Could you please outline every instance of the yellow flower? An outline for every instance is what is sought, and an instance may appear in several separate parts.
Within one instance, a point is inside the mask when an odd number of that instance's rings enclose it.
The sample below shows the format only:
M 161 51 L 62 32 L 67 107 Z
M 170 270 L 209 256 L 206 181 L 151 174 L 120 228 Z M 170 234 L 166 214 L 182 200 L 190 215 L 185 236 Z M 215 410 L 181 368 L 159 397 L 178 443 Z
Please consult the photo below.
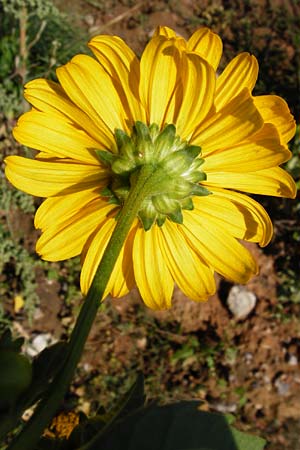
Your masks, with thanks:
M 80 254 L 82 259 L 81 286 L 83 293 L 87 292 L 116 223 L 116 217 L 127 196 L 135 175 L 143 164 L 150 164 L 156 168 L 157 186 L 143 203 L 123 247 L 111 276 L 105 293 L 117 297 L 124 296 L 135 284 L 148 307 L 159 309 L 170 307 L 174 283 L 189 297 L 196 301 L 204 300 L 215 291 L 214 271 L 238 283 L 245 283 L 257 270 L 256 262 L 238 240 L 244 240 L 266 245 L 272 237 L 272 223 L 261 205 L 241 192 L 288 197 L 295 197 L 295 183 L 279 165 L 291 158 L 286 144 L 294 135 L 295 123 L 284 100 L 274 95 L 252 97 L 252 92 L 258 73 L 258 65 L 254 56 L 243 53 L 234 58 L 218 77 L 216 72 L 222 52 L 222 43 L 219 37 L 207 28 L 201 28 L 186 41 L 169 28 L 159 27 L 139 59 L 121 39 L 115 36 L 96 36 L 88 44 L 97 59 L 84 55 L 78 55 L 57 70 L 58 84 L 41 78 L 27 83 L 24 97 L 33 105 L 32 110 L 21 116 L 14 131 L 15 138 L 20 142 L 39 151 L 35 160 L 11 155 L 6 160 L 6 175 L 17 188 L 36 196 L 47 197 L 36 213 L 34 225 L 43 232 L 37 243 L 37 251 L 45 260 L 54 261 L 63 260 Z

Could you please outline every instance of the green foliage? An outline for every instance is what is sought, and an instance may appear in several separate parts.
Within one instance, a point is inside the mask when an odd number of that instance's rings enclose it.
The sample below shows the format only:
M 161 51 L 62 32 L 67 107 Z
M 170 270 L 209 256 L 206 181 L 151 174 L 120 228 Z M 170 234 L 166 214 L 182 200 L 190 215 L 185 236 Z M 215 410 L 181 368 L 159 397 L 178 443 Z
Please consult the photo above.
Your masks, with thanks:
M 0 57 L 1 61 L 0 72 L 0 109 L 4 117 L 11 119 L 23 112 L 24 106 L 22 99 L 23 84 L 33 78 L 45 76 L 55 79 L 55 68 L 69 60 L 75 53 L 86 50 L 84 44 L 87 37 L 73 28 L 65 16 L 55 6 L 51 0 L 2 0 L 0 7 L 0 20 L 1 24 L 0 35 Z
M 63 364 L 67 344 L 61 341 L 47 348 L 35 357 L 32 363 L 21 353 L 21 347 L 24 339 L 20 338 L 13 340 L 10 330 L 6 329 L 0 337 L 0 362 L 1 366 L 0 391 L 0 440 L 4 438 L 9 431 L 14 429 L 21 421 L 20 419 L 24 411 L 37 402 L 46 391 L 50 383 L 58 372 Z
M 78 449 L 85 450 L 111 449 L 118 450 L 249 450 L 263 450 L 266 443 L 263 439 L 243 433 L 233 427 L 234 417 L 206 412 L 199 410 L 199 403 L 195 401 L 191 402 L 182 402 L 161 406 L 152 405 L 144 406 L 143 378 L 141 374 L 130 389 L 119 401 L 116 407 L 106 413 L 102 411 L 90 419 L 86 418 L 81 421 L 80 425 L 76 427 L 68 440 L 54 440 L 43 438 L 34 450 L 47 450 L 51 449 L 72 450 Z

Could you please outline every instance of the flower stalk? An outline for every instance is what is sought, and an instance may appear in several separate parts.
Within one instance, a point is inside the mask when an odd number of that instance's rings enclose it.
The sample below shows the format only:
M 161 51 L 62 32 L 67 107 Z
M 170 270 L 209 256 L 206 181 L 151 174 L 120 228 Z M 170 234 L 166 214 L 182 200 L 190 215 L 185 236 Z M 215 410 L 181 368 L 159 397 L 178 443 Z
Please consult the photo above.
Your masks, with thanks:
M 32 450 L 38 441 L 39 438 L 56 412 L 63 397 L 68 388 L 80 358 L 89 333 L 100 305 L 100 300 L 102 297 L 117 259 L 142 202 L 147 196 L 153 184 L 151 179 L 154 171 L 153 165 L 143 165 L 140 170 L 135 183 L 130 191 L 122 209 L 118 217 L 116 226 L 97 270 L 92 283 L 78 317 L 68 345 L 68 351 L 65 362 L 61 370 L 51 383 L 49 390 L 45 398 L 41 401 L 32 417 L 8 448 L 8 450 Z

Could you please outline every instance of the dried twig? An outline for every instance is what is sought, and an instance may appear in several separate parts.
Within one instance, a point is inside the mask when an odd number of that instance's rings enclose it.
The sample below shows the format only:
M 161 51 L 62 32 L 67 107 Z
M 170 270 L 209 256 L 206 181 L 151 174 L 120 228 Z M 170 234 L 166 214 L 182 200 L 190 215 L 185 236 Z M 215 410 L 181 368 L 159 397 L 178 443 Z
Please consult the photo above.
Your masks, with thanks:
M 47 24 L 47 21 L 44 19 L 41 23 L 40 27 L 36 35 L 33 40 L 29 43 L 27 47 L 27 51 L 29 51 L 39 40 L 40 39 L 43 32 Z
M 134 12 L 141 8 L 142 7 L 144 2 L 140 2 L 131 8 L 120 14 L 112 19 L 106 23 L 102 25 L 93 27 L 90 30 L 90 34 L 101 33 L 106 29 L 115 24 L 121 21 L 125 18 L 129 16 Z M 89 2 L 89 0 L 85 1 Z

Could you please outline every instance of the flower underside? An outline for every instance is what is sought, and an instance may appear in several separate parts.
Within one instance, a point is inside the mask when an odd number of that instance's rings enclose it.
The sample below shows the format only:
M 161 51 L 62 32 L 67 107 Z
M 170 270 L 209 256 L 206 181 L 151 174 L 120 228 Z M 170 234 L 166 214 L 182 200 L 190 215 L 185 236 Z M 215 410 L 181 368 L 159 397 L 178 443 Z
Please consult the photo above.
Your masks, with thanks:
M 111 174 L 110 184 L 102 191 L 102 195 L 109 197 L 111 203 L 123 204 L 136 181 L 142 167 L 148 166 L 150 175 L 147 184 L 147 194 L 141 205 L 138 216 L 145 230 L 149 230 L 155 222 L 161 227 L 167 218 L 176 223 L 183 223 L 182 209 L 193 210 L 192 195 L 201 196 L 211 194 L 207 189 L 197 183 L 206 179 L 206 175 L 201 169 L 204 160 L 200 158 L 201 150 L 200 146 L 193 146 L 182 140 L 176 134 L 176 127 L 172 124 L 166 125 L 161 132 L 158 125 L 154 123 L 148 126 L 137 120 L 130 136 L 120 129 L 115 130 L 115 137 L 118 153 L 114 154 L 105 150 L 97 150 L 97 154 L 101 162 L 110 168 Z

